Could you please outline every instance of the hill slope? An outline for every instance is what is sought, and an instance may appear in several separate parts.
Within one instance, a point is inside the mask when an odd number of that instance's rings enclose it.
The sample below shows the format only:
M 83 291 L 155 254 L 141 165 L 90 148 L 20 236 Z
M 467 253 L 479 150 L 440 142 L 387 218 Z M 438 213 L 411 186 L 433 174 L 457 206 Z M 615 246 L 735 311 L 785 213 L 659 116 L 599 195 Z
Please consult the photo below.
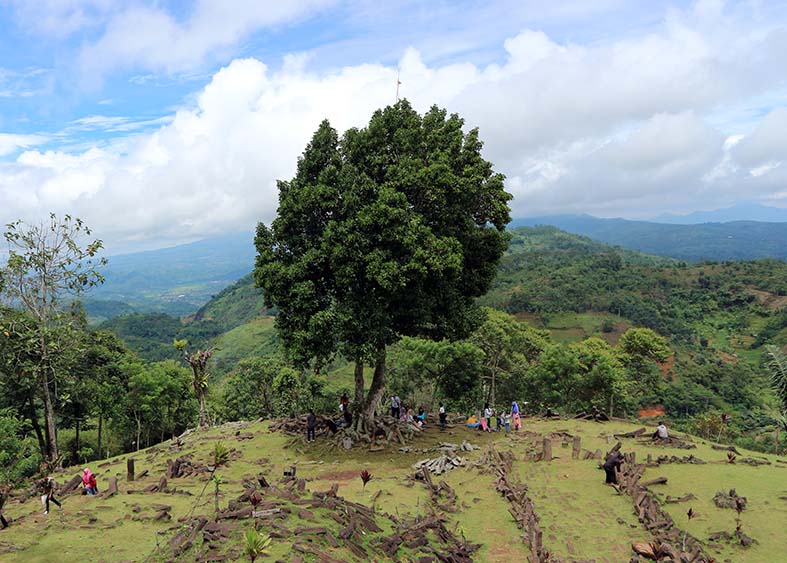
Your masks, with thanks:
M 458 425 L 444 433 L 432 424 L 403 453 L 395 442 L 376 452 L 359 445 L 347 451 L 320 435 L 315 443 L 269 431 L 268 423 L 234 423 L 207 431 L 190 433 L 178 442 L 167 442 L 134 454 L 96 463 L 100 489 L 105 491 L 110 477 L 118 478 L 119 493 L 111 497 L 65 496 L 62 508 L 43 516 L 37 496 L 13 499 L 5 508 L 12 527 L 0 533 L 0 557 L 4 563 L 64 563 L 142 561 L 249 561 L 243 554 L 243 534 L 254 526 L 273 538 L 265 561 L 295 561 L 299 555 L 306 561 L 414 561 L 448 551 L 448 542 L 465 540 L 479 547 L 464 561 L 499 562 L 526 559 L 530 551 L 509 509 L 516 515 L 521 505 L 500 495 L 489 447 L 511 457 L 510 466 L 497 466 L 508 475 L 505 487 L 525 483 L 542 533 L 543 549 L 564 561 L 629 561 L 632 541 L 652 541 L 658 532 L 646 529 L 635 516 L 633 497 L 603 486 L 604 475 L 594 459 L 582 459 L 589 452 L 610 450 L 613 435 L 634 430 L 636 426 L 621 422 L 599 423 L 574 420 L 524 419 L 524 432 L 487 434 Z M 637 460 L 651 459 L 642 480 L 666 476 L 668 482 L 645 490 L 674 521 L 671 544 L 680 550 L 683 528 L 689 528 L 688 545 L 696 544 L 710 557 L 744 563 L 782 560 L 783 524 L 787 515 L 783 478 L 787 465 L 773 456 L 758 456 L 742 450 L 735 465 L 728 463 L 726 454 L 700 439 L 685 437 L 692 450 L 661 446 L 623 437 L 623 452 L 635 453 Z M 464 459 L 463 466 L 431 480 L 446 483 L 441 492 L 431 494 L 423 483 L 413 479 L 413 462 L 439 456 L 442 443 L 460 444 L 465 440 L 483 449 L 455 454 Z M 717 531 L 735 532 L 736 511 L 714 505 L 713 494 L 733 488 L 749 500 L 741 518 L 742 531 L 757 541 L 749 547 L 710 538 Z M 231 462 L 215 471 L 220 481 L 218 497 L 210 480 L 211 453 L 219 440 L 232 449 Z M 186 459 L 187 474 L 164 480 L 169 460 Z M 555 459 L 550 462 L 532 460 L 549 437 Z M 426 528 L 424 544 L 419 528 L 426 525 L 435 510 L 444 521 L 443 527 Z M 255 488 L 261 497 L 260 516 L 253 517 L 248 493 Z M 137 481 L 126 481 L 126 459 L 136 458 Z M 282 479 L 283 471 L 295 465 L 300 481 Z M 573 436 L 581 441 L 580 459 L 572 459 Z M 691 493 L 694 499 L 671 504 L 664 501 Z M 366 468 L 373 477 L 364 488 L 359 473 Z M 401 525 L 411 535 L 396 541 L 396 531 Z M 699 515 L 688 523 L 685 514 L 690 507 Z M 71 472 L 56 475 L 61 484 L 71 478 Z M 260 488 L 257 477 L 264 477 L 271 486 Z M 220 510 L 218 524 L 213 523 L 216 501 Z M 746 459 L 767 463 L 758 467 L 745 463 Z M 694 463 L 679 463 L 690 454 Z
M 766 258 L 787 259 L 787 223 L 778 223 L 747 221 L 685 225 L 679 224 L 667 224 L 619 219 L 602 219 L 587 215 L 560 215 L 515 220 L 514 225 L 523 226 L 550 225 L 571 233 L 586 236 L 598 241 L 638 251 L 682 260 L 695 261 L 752 260 Z
M 214 295 L 251 271 L 253 267 L 255 252 L 252 233 L 243 233 L 214 237 L 188 244 L 156 250 L 109 257 L 108 263 L 102 270 L 106 283 L 91 290 L 84 300 L 85 306 L 91 317 L 107 319 L 122 313 L 128 307 L 137 312 L 163 312 L 178 316 L 184 316 L 193 313 Z M 114 307 L 106 302 L 114 302 Z

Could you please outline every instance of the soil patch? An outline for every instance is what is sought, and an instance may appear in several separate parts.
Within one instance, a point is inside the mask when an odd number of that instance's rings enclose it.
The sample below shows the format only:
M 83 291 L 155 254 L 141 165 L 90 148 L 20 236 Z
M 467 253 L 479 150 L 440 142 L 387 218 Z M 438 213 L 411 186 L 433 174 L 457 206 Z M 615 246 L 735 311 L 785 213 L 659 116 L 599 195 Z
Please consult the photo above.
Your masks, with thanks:
M 355 479 L 360 479 L 360 471 L 356 470 L 346 470 L 344 471 L 327 472 L 320 475 L 316 478 L 320 480 L 333 481 L 349 481 Z

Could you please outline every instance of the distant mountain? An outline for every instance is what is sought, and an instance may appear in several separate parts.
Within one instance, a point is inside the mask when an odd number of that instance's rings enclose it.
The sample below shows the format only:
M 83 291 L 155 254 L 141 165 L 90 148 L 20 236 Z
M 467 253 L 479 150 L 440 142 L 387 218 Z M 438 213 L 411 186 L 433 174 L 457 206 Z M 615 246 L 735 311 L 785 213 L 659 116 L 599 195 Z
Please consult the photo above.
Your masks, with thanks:
M 754 203 L 742 203 L 731 207 L 709 211 L 697 211 L 686 215 L 664 214 L 654 218 L 652 222 L 672 224 L 698 224 L 716 222 L 751 221 L 764 222 L 787 222 L 787 208 L 781 208 L 761 205 Z
M 255 252 L 252 233 L 240 233 L 213 237 L 188 244 L 156 250 L 109 257 L 107 265 L 102 270 L 106 282 L 93 289 L 84 296 L 83 302 L 88 313 L 95 321 L 130 312 L 162 312 L 177 316 L 193 314 L 213 296 L 253 270 Z
M 602 219 L 587 215 L 559 215 L 514 220 L 511 226 L 551 225 L 568 232 L 585 236 L 598 241 L 650 254 L 689 261 L 699 261 L 750 260 L 766 258 L 787 259 L 787 222 L 777 223 L 750 221 L 738 221 L 723 223 L 708 223 L 692 225 L 669 224 L 619 219 Z

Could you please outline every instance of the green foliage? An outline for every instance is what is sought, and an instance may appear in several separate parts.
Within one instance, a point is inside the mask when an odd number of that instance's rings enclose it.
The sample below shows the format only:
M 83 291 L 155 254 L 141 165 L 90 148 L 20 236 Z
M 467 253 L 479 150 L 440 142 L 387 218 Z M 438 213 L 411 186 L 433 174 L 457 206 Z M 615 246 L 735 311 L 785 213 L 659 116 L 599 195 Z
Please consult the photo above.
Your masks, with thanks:
M 273 383 L 276 375 L 282 366 L 281 362 L 270 358 L 258 358 L 254 357 L 245 359 L 238 363 L 236 370 L 225 379 L 220 390 L 219 412 L 223 420 L 252 420 L 262 417 L 271 417 L 274 413 L 274 406 Z
M 223 441 L 218 441 L 214 446 L 212 458 L 214 470 L 224 465 L 229 462 L 230 456 L 230 449 L 225 445 Z
M 100 329 L 110 331 L 122 338 L 129 348 L 148 361 L 154 362 L 169 359 L 175 360 L 181 357 L 179 351 L 173 347 L 173 342 L 184 340 L 199 348 L 205 347 L 209 341 L 222 333 L 222 327 L 213 320 L 203 320 L 184 324 L 178 319 L 162 313 L 148 314 L 135 314 L 120 316 L 104 322 L 100 325 Z
M 274 411 L 277 416 L 295 416 L 307 411 L 312 406 L 315 396 L 319 396 L 321 383 L 314 379 L 309 379 L 290 367 L 282 366 L 274 374 L 273 383 Z
M 254 529 L 250 528 L 244 533 L 244 551 L 249 559 L 250 563 L 254 563 L 259 556 L 264 554 L 270 546 L 272 539 L 268 536 L 264 536 Z
M 755 260 L 765 258 L 787 259 L 787 224 L 775 222 L 742 221 L 716 222 L 688 225 L 655 223 L 648 221 L 635 221 L 620 219 L 603 219 L 585 215 L 566 215 L 539 219 L 542 224 L 546 222 L 565 231 L 589 237 L 606 244 L 622 246 L 637 251 L 689 261 L 718 260 Z
M 341 139 L 326 121 L 321 124 L 298 163 L 296 176 L 290 182 L 280 182 L 278 216 L 269 228 L 260 223 L 255 241 L 258 253 L 255 271 L 256 283 L 263 288 L 268 306 L 278 306 L 277 327 L 289 355 L 303 366 L 313 360 L 320 368 L 340 349 L 352 361 L 375 361 L 375 375 L 366 403 L 366 410 L 377 402 L 385 380 L 385 347 L 405 335 L 453 339 L 468 335 L 478 320 L 473 299 L 486 292 L 495 276 L 495 266 L 507 245 L 505 226 L 509 221 L 509 194 L 504 191 L 503 179 L 481 155 L 481 143 L 476 129 L 464 134 L 462 118 L 434 107 L 422 117 L 403 101 L 374 113 L 366 129 L 349 129 Z
M 37 471 L 39 465 L 42 460 L 36 440 L 30 434 L 30 427 L 10 408 L 0 409 L 0 486 L 7 483 L 17 484 L 23 479 L 32 475 Z
M 404 337 L 392 352 L 389 388 L 391 392 L 400 396 L 409 404 L 425 404 L 433 408 L 437 395 L 451 409 L 461 410 L 471 409 L 481 401 L 481 387 L 483 351 L 471 342 L 465 341 L 452 342 L 447 340 L 436 341 L 410 337 Z
M 670 351 L 666 344 L 665 339 L 660 335 L 656 334 L 653 330 L 646 328 L 634 328 L 628 330 L 621 335 L 619 343 L 620 348 L 623 355 L 623 359 L 627 364 L 640 365 L 649 362 L 663 362 L 669 357 Z
M 220 326 L 222 331 L 226 331 L 265 315 L 268 311 L 265 306 L 262 290 L 254 286 L 253 276 L 250 274 L 240 279 L 217 294 L 194 315 L 194 320 L 198 322 L 211 320 Z
M 768 365 L 771 375 L 771 383 L 775 393 L 780 403 L 780 408 L 787 413 L 787 356 L 780 350 L 774 346 L 768 346 Z
M 484 309 L 485 320 L 469 339 L 483 352 L 484 358 L 483 363 L 485 383 L 485 401 L 496 405 L 498 395 L 504 397 L 507 403 L 523 395 L 524 373 L 539 357 L 549 344 L 549 336 L 547 332 L 534 329 L 526 324 L 518 321 L 511 315 L 491 309 Z M 496 392 L 499 387 L 500 393 Z
M 525 394 L 536 406 L 545 407 L 572 412 L 587 411 L 594 406 L 607 410 L 612 410 L 614 406 L 625 407 L 629 398 L 629 387 L 626 380 L 623 366 L 619 360 L 617 351 L 604 341 L 598 338 L 592 338 L 566 346 L 554 345 L 545 349 L 527 376 L 527 386 Z
M 126 398 L 126 418 L 121 422 L 126 426 L 125 435 L 134 436 L 137 447 L 143 447 L 179 434 L 196 421 L 198 406 L 192 391 L 192 376 L 188 370 L 171 361 L 153 364 L 129 363 L 122 366 L 128 380 L 128 390 Z

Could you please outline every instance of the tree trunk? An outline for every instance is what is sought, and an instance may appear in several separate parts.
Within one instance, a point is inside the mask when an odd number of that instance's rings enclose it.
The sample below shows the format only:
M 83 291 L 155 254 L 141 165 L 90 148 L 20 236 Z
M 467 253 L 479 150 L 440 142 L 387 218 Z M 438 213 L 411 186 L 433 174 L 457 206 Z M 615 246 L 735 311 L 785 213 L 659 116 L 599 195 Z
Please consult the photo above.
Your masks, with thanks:
M 367 428 L 371 428 L 373 425 L 376 407 L 380 400 L 383 394 L 385 386 L 386 358 L 386 349 L 384 343 L 377 346 L 373 378 L 364 404 L 363 415 Z
M 362 360 L 359 357 L 355 362 L 354 380 L 355 382 L 355 402 L 357 406 L 363 405 L 364 401 L 365 382 L 364 379 L 364 365 Z
M 47 459 L 54 462 L 58 457 L 57 432 L 56 427 L 54 407 L 51 392 L 49 385 L 49 380 L 46 369 L 41 369 L 40 380 L 44 406 L 45 423 L 47 439 Z
M 98 459 L 102 459 L 102 440 L 103 418 L 103 414 L 99 414 L 97 434 Z
M 205 400 L 205 394 L 202 392 L 200 392 L 198 397 L 199 401 L 199 423 L 200 427 L 207 427 L 207 418 Z
M 80 440 L 80 421 L 79 417 L 76 418 L 75 441 L 75 449 L 73 458 L 78 464 L 79 462 Z
M 494 409 L 496 405 L 496 370 L 492 372 L 491 391 L 491 399 L 490 404 Z
M 30 420 L 38 441 L 41 454 L 45 460 L 47 456 L 47 442 L 42 431 L 38 418 L 37 411 L 34 404 L 34 400 L 31 396 L 28 400 L 28 416 Z

